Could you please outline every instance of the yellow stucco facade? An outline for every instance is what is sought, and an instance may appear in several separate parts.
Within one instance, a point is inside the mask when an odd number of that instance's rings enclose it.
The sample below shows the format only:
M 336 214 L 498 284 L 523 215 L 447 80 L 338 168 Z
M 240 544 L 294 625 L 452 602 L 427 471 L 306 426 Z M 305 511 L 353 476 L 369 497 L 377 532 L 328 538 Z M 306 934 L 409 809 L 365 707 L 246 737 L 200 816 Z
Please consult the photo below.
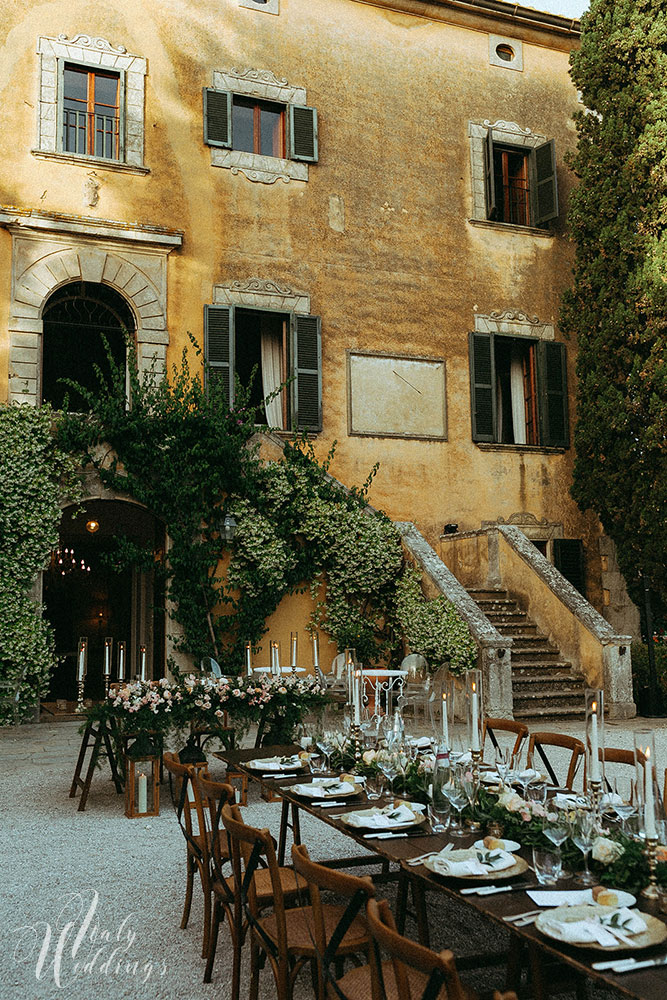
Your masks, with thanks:
M 577 42 L 577 24 L 506 4 L 491 12 L 480 3 L 410 0 L 197 0 L 32 3 L 18 0 L 4 9 L 0 58 L 0 129 L 4 138 L 0 176 L 0 327 L 0 398 L 40 399 L 40 314 L 53 291 L 74 280 L 106 282 L 125 296 L 142 330 L 143 356 L 177 361 L 190 333 L 203 343 L 205 306 L 224 303 L 321 316 L 322 430 L 313 437 L 319 455 L 338 442 L 332 473 L 345 483 L 358 483 L 380 462 L 369 500 L 397 520 L 412 520 L 434 545 L 447 521 L 466 531 L 524 512 L 564 537 L 583 540 L 587 559 L 588 597 L 601 608 L 597 521 L 583 517 L 570 497 L 576 344 L 565 345 L 569 446 L 473 441 L 469 334 L 490 332 L 521 344 L 563 341 L 557 326 L 560 294 L 570 279 L 572 255 L 564 223 L 573 179 L 563 161 L 576 142 L 572 115 L 580 105 L 568 73 L 569 52 Z M 238 155 L 205 143 L 201 92 L 230 90 L 259 105 L 303 105 L 317 110 L 317 162 Z M 482 144 L 491 126 L 494 143 L 527 154 L 541 143 L 554 140 L 559 207 L 556 217 L 540 226 L 486 218 Z M 120 114 L 125 130 L 119 161 L 62 150 L 62 71 L 67 65 L 104 68 L 123 77 Z

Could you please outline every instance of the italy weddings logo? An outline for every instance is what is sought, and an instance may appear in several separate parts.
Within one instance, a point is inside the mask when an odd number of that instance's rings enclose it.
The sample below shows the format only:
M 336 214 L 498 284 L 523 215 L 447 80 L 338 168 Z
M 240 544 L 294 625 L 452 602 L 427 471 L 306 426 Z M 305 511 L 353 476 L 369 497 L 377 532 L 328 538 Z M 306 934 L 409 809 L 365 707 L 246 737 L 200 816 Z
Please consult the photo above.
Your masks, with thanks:
M 163 959 L 155 960 L 141 953 L 133 923 L 136 915 L 132 912 L 115 925 L 105 925 L 100 913 L 99 893 L 73 893 L 66 897 L 63 906 L 51 922 L 42 920 L 12 929 L 16 938 L 13 953 L 14 962 L 23 966 L 39 981 L 53 984 L 60 989 L 70 989 L 75 980 L 98 979 L 102 976 L 112 978 L 131 978 L 142 984 L 166 974 L 166 964 Z

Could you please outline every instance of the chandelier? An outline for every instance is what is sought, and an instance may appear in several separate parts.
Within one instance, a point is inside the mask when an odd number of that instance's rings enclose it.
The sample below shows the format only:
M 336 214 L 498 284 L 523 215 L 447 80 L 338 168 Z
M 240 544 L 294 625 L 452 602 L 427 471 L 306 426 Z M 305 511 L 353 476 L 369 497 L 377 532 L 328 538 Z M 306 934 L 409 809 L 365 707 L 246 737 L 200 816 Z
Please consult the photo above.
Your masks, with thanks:
M 91 571 L 91 567 L 87 564 L 83 558 L 79 559 L 75 554 L 73 547 L 69 546 L 62 547 L 58 546 L 51 554 L 51 562 L 50 569 L 56 575 L 65 576 L 77 572 L 86 573 Z

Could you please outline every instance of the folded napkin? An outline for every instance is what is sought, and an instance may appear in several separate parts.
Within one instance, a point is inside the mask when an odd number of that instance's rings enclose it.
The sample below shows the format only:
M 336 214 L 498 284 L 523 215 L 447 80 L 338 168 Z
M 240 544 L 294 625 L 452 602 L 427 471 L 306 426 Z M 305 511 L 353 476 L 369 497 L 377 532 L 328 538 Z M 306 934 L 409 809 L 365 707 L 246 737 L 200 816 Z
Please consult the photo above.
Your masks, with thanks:
M 532 768 L 528 768 L 518 773 L 519 780 L 525 781 L 542 780 L 542 776 L 540 772 Z
M 569 794 L 557 793 L 552 800 L 554 805 L 558 808 L 568 808 L 574 805 L 581 804 L 585 804 L 586 800 L 581 797 L 574 794 Z
M 512 867 L 515 863 L 514 857 L 507 852 L 499 850 L 495 851 L 488 851 L 469 849 L 460 851 L 451 850 L 446 853 L 437 855 L 429 861 L 429 866 L 440 874 L 461 877 L 471 875 L 488 875 Z
M 413 822 L 421 815 L 415 812 L 404 803 L 396 807 L 386 807 L 382 810 L 378 809 L 364 810 L 349 814 L 344 818 L 349 826 L 373 829 L 390 829 Z
M 316 778 L 310 783 L 306 783 L 293 785 L 290 790 L 299 795 L 315 798 L 324 798 L 353 793 L 356 789 L 355 784 L 345 781 L 340 781 L 336 779 L 320 779 Z
M 529 890 L 527 893 L 533 902 L 540 907 L 553 907 L 589 903 L 593 901 L 592 892 L 591 888 L 581 890 Z
M 640 934 L 647 930 L 647 924 L 638 912 L 632 911 L 626 907 L 622 907 L 613 911 L 612 913 L 602 914 L 599 918 L 601 925 L 608 926 L 617 929 L 628 935 L 635 935 Z
M 279 771 L 301 766 L 302 762 L 298 755 L 288 757 L 280 757 L 276 756 L 264 759 L 256 759 L 249 761 L 247 766 L 256 769 L 260 769 L 268 772 L 275 771 Z
M 541 922 L 540 926 L 545 930 L 550 931 L 560 940 L 570 943 L 597 943 L 604 947 L 618 947 L 619 943 L 618 938 L 604 928 L 599 921 L 590 919 L 568 922 L 564 922 L 550 919 Z
M 412 739 L 410 742 L 412 746 L 419 749 L 431 747 L 431 739 L 427 737 L 420 737 L 422 738 Z

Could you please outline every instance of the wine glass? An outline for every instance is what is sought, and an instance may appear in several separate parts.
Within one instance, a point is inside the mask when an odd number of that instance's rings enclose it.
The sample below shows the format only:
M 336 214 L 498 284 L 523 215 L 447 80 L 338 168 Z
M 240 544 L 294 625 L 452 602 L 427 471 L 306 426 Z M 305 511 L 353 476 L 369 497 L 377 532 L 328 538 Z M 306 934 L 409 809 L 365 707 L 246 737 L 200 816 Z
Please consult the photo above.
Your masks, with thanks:
M 495 762 L 496 770 L 501 780 L 503 786 L 507 786 L 509 776 L 512 771 L 512 752 L 509 748 L 497 747 L 495 750 Z
M 627 833 L 626 828 L 627 821 L 636 811 L 637 798 L 636 789 L 636 782 L 635 778 L 629 775 L 622 775 L 614 779 L 614 794 L 613 807 L 621 822 L 621 828 L 623 833 Z
M 584 871 L 576 877 L 576 881 L 583 885 L 594 885 L 596 880 L 589 870 L 588 859 L 595 837 L 596 816 L 592 810 L 581 810 L 574 813 L 572 821 L 571 839 L 582 853 L 584 858 Z
M 460 778 L 462 788 L 471 809 L 472 811 L 476 803 L 479 787 L 479 776 L 471 768 L 465 767 L 461 769 Z
M 463 809 L 468 802 L 468 798 L 460 779 L 460 770 L 457 768 L 452 770 L 449 782 L 443 786 L 443 791 L 453 807 L 456 811 L 457 815 L 454 823 L 450 825 L 450 835 L 458 837 L 465 836 L 467 832 L 464 827 L 461 821 L 461 814 Z
M 561 846 L 568 837 L 570 833 L 570 828 L 565 815 L 561 812 L 553 812 L 546 815 L 543 821 L 543 833 L 554 845 L 560 856 L 561 853 Z M 569 877 L 570 873 L 561 869 L 560 878 Z
M 331 732 L 325 731 L 319 735 L 316 742 L 316 746 L 320 749 L 325 758 L 327 771 L 331 771 L 331 765 L 330 761 L 331 755 L 335 749 L 335 744 Z
M 386 749 L 379 752 L 376 759 L 380 768 L 389 782 L 392 798 L 394 795 L 394 781 L 399 772 L 399 764 L 397 755 L 392 749 Z

